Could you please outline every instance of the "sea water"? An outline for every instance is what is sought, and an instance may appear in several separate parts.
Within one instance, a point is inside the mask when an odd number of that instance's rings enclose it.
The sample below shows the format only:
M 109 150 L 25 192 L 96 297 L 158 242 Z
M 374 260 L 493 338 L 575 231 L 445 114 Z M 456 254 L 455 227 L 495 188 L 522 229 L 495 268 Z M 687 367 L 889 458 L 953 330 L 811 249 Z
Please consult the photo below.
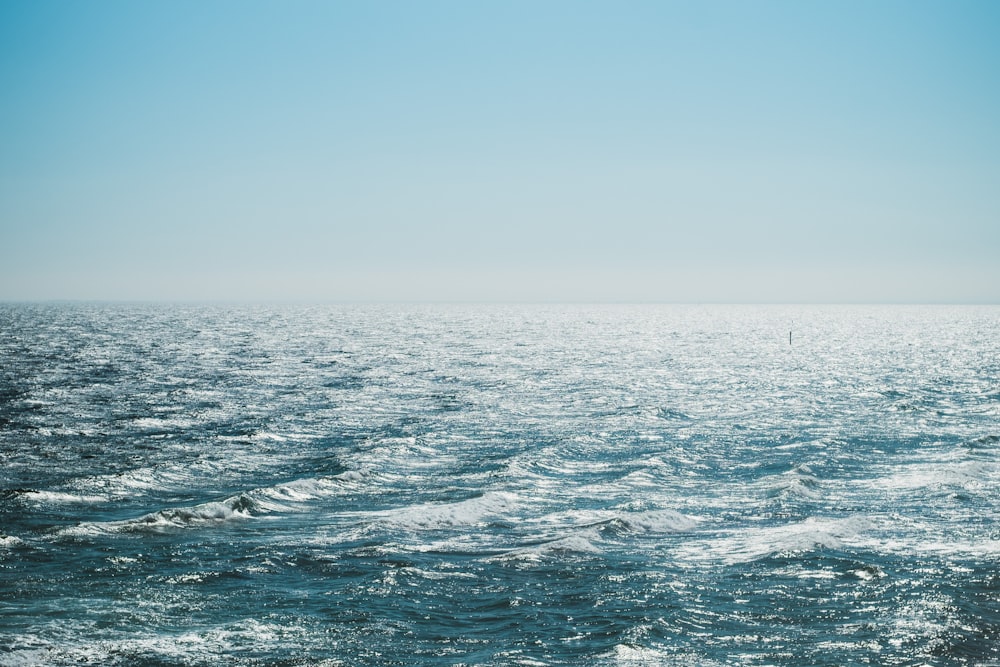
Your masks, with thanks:
M 0 665 L 991 665 L 1000 657 L 1000 307 L 357 305 L 293 306 L 10 304 L 0 306 Z

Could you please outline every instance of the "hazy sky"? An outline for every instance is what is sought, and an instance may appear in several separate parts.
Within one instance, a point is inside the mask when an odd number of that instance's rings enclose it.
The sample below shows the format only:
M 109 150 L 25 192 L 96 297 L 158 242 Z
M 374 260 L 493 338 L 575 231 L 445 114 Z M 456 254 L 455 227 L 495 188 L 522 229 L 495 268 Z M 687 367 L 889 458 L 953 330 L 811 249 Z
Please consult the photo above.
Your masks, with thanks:
M 167 299 L 1000 302 L 1000 2 L 837 0 L 822 2 L 432 1 L 289 2 L 0 1 L 0 299 Z

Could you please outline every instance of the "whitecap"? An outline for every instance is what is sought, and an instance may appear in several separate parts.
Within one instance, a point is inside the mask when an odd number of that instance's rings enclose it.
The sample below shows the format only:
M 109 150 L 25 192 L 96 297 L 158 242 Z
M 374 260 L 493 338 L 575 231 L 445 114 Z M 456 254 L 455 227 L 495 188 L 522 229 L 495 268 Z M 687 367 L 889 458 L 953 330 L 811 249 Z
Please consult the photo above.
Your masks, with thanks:
M 304 478 L 273 486 L 259 489 L 251 493 L 263 495 L 274 500 L 296 503 L 302 503 L 336 493 L 342 487 L 342 478 L 345 482 L 351 478 L 344 479 L 339 476 L 328 478 Z
M 902 491 L 924 489 L 936 489 L 961 488 L 968 491 L 975 491 L 994 485 L 998 466 L 992 463 L 977 461 L 964 461 L 956 463 L 937 463 L 933 462 L 913 464 L 894 474 L 878 481 L 878 487 Z
M 600 542 L 600 536 L 597 529 L 590 529 L 559 537 L 528 546 L 508 550 L 485 560 L 504 562 L 538 562 L 548 557 L 564 557 L 578 555 L 590 555 L 602 553 L 602 549 L 596 545 Z
M 281 443 L 285 442 L 289 439 L 282 435 L 276 433 L 266 432 L 259 432 L 252 437 L 252 439 L 257 440 L 267 440 Z
M 531 522 L 556 530 L 563 530 L 567 528 L 596 528 L 618 534 L 665 534 L 688 531 L 696 527 L 699 520 L 670 509 L 654 509 L 643 511 L 595 510 L 572 511 L 553 513 L 536 519 Z
M 821 497 L 819 480 L 808 465 L 802 464 L 791 470 L 781 474 L 766 477 L 761 480 L 765 495 L 770 498 L 794 498 L 802 500 L 815 500 Z
M 811 517 L 801 522 L 767 527 L 753 527 L 729 533 L 716 534 L 706 541 L 693 541 L 685 544 L 677 552 L 682 559 L 694 561 L 720 561 L 729 565 L 748 562 L 774 555 L 809 552 L 825 549 L 841 549 L 847 546 L 857 546 L 860 542 L 859 535 L 873 527 L 871 521 L 864 517 L 841 519 L 819 519 Z
M 662 510 L 653 510 L 637 513 L 622 513 L 615 518 L 631 532 L 646 533 L 669 533 L 684 532 L 694 529 L 700 522 L 696 519 L 685 515 L 673 510 L 666 509 Z
M 242 494 L 220 502 L 210 502 L 190 507 L 183 507 L 166 509 L 145 515 L 137 519 L 116 523 L 123 530 L 157 530 L 219 524 L 249 518 L 255 513 L 257 503 L 247 495 Z
M 669 652 L 663 649 L 630 644 L 618 644 L 610 652 L 600 656 L 604 662 L 617 666 L 628 667 L 634 666 L 651 667 L 687 667 L 692 664 L 701 667 L 720 667 L 723 663 L 687 653 L 681 653 Z
M 110 497 L 106 495 L 88 494 L 81 494 L 58 491 L 40 490 L 32 490 L 24 493 L 24 498 L 35 502 L 47 504 L 92 504 L 106 502 L 110 501 Z
M 0 667 L 36 667 L 40 665 L 52 664 L 54 658 L 61 657 L 57 654 L 54 654 L 53 648 L 31 648 L 27 649 L 18 649 L 12 650 L 6 655 L 0 657 Z
M 132 421 L 133 428 L 149 431 L 181 431 L 191 427 L 197 422 L 190 418 L 176 416 L 174 417 L 138 417 Z
M 361 472 L 353 470 L 349 470 L 331 477 L 342 482 L 357 482 L 362 481 L 364 477 Z
M 476 525 L 488 518 L 509 516 L 519 504 L 516 494 L 504 492 L 487 492 L 485 494 L 454 503 L 431 503 L 411 506 L 390 511 L 383 516 L 382 521 L 391 525 L 412 530 L 429 530 L 454 527 Z
M 23 541 L 19 538 L 15 536 L 4 535 L 0 534 L 0 549 L 8 549 L 23 544 Z
M 592 534 L 579 534 L 557 539 L 539 546 L 534 549 L 545 554 L 597 554 L 603 551 L 594 543 L 599 540 L 599 536 Z
M 360 474 L 349 472 L 331 477 L 303 478 L 272 486 L 255 489 L 218 501 L 208 502 L 188 507 L 168 508 L 149 513 L 134 519 L 118 521 L 86 523 L 74 527 L 62 529 L 59 534 L 81 536 L 105 533 L 140 532 L 157 532 L 182 528 L 215 525 L 246 519 L 268 514 L 303 511 L 310 501 L 336 494 L 347 483 L 360 479 Z
M 205 503 L 188 507 L 169 508 L 146 514 L 137 518 L 119 521 L 83 523 L 76 526 L 60 530 L 59 534 L 73 536 L 84 536 L 97 534 L 143 532 L 163 532 L 192 527 L 197 527 L 223 524 L 252 517 L 257 507 L 257 503 L 245 493 L 222 501 Z
M 271 650 L 277 649 L 290 638 L 294 639 L 303 635 L 305 631 L 301 626 L 269 623 L 250 618 L 222 626 L 211 627 L 180 633 L 145 634 L 140 636 L 112 637 L 93 642 L 75 644 L 67 642 L 56 644 L 39 641 L 32 636 L 31 646 L 19 647 L 0 657 L 0 667 L 23 667 L 52 664 L 121 664 L 123 656 L 128 663 L 164 662 L 183 664 L 200 664 L 221 662 L 224 656 L 241 647 L 251 646 Z M 332 659 L 311 663 L 324 667 L 344 664 Z

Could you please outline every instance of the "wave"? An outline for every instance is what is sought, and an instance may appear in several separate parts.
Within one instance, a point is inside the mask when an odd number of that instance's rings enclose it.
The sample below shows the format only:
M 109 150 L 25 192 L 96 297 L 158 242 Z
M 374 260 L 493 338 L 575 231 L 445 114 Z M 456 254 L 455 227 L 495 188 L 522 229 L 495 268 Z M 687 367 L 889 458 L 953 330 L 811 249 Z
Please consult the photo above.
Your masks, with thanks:
M 553 513 L 535 520 L 541 527 L 556 531 L 595 528 L 603 533 L 622 536 L 633 534 L 664 534 L 684 532 L 694 529 L 699 525 L 700 520 L 669 509 L 655 509 L 640 511 L 617 509 L 604 510 L 574 511 Z
M 0 534 L 0 549 L 9 549 L 23 544 L 23 542 L 19 537 Z
M 545 517 L 543 523 L 556 523 L 548 529 L 548 534 L 537 534 L 531 544 L 506 551 L 489 559 L 503 561 L 536 561 L 553 556 L 582 555 L 604 553 L 602 545 L 609 538 L 620 538 L 637 535 L 663 535 L 681 533 L 696 529 L 700 521 L 672 510 L 661 509 L 641 512 L 627 512 L 611 510 L 588 512 L 562 513 Z
M 677 550 L 682 559 L 698 562 L 707 561 L 720 561 L 728 565 L 747 563 L 764 558 L 784 554 L 805 553 L 828 549 L 839 550 L 849 546 L 856 546 L 862 533 L 873 528 L 872 521 L 866 517 L 855 517 L 843 519 L 820 519 L 811 517 L 801 522 L 767 527 L 755 527 L 729 533 L 718 533 L 704 541 L 700 540 L 687 543 Z
M 157 533 L 170 532 L 184 528 L 223 524 L 252 517 L 259 507 L 255 501 L 245 493 L 222 501 L 205 503 L 189 507 L 169 508 L 146 514 L 137 518 L 119 521 L 83 523 L 73 527 L 61 529 L 58 534 L 70 536 L 85 536 L 115 533 Z
M 815 500 L 820 498 L 820 481 L 814 474 L 811 468 L 805 464 L 800 464 L 788 472 L 778 475 L 767 477 L 762 480 L 765 486 L 765 495 L 772 499 L 783 499 Z
M 550 541 L 529 550 L 540 554 L 595 554 L 603 552 L 597 545 L 599 536 L 593 533 L 583 533 Z
M 200 459 L 189 463 L 174 463 L 146 466 L 120 472 L 98 475 L 81 479 L 76 483 L 91 493 L 106 495 L 112 500 L 133 497 L 148 492 L 176 491 L 201 485 L 207 480 L 220 478 L 232 464 L 226 462 L 207 459 Z
M 612 665 L 626 667 L 686 667 L 690 665 L 698 665 L 702 667 L 721 667 L 724 663 L 707 659 L 703 656 L 677 652 L 631 644 L 617 644 L 613 650 L 600 656 L 603 660 Z
M 330 477 L 306 478 L 244 492 L 220 501 L 212 501 L 192 506 L 162 509 L 136 518 L 118 521 L 84 523 L 59 530 L 61 535 L 80 536 L 99 534 L 145 532 L 155 533 L 175 531 L 179 529 L 213 526 L 243 521 L 264 515 L 300 511 L 304 509 L 303 505 L 317 499 L 336 494 L 347 485 L 360 481 L 363 477 L 353 470 Z
M 365 476 L 355 471 L 347 471 L 338 475 L 310 478 L 305 478 L 252 491 L 250 494 L 259 499 L 266 499 L 280 503 L 304 503 L 317 499 L 337 494 L 348 485 L 362 481 Z M 269 506 L 270 511 L 287 511 L 293 508 L 285 504 Z
M 929 462 L 912 464 L 895 474 L 877 481 L 878 486 L 892 491 L 906 491 L 929 490 L 933 492 L 946 492 L 957 489 L 969 492 L 983 491 L 995 487 L 998 464 L 991 462 L 973 460 L 958 462 Z
M 77 638 L 62 637 L 63 641 L 52 643 L 32 635 L 19 637 L 21 646 L 0 657 L 0 667 L 26 667 L 40 665 L 120 664 L 183 664 L 190 665 L 232 663 L 224 658 L 249 645 L 272 651 L 280 650 L 288 636 L 304 633 L 302 626 L 279 625 L 250 618 L 219 625 L 178 632 L 137 634 L 130 636 L 113 636 L 90 642 L 78 642 Z M 344 665 L 340 660 L 328 659 L 308 663 L 324 667 Z M 235 664 L 246 664 L 244 660 Z
M 699 521 L 676 511 L 663 509 L 665 510 L 652 510 L 644 512 L 621 513 L 606 523 L 607 527 L 619 533 L 660 534 L 683 532 L 689 531 L 697 527 Z
M 111 497 L 107 495 L 73 493 L 61 491 L 27 489 L 16 492 L 24 500 L 44 504 L 93 504 L 111 502 Z
M 963 444 L 968 448 L 973 449 L 994 449 L 1000 442 L 1000 435 L 991 434 L 989 435 L 981 436 Z
M 513 563 L 521 562 L 533 563 L 554 557 L 558 558 L 575 556 L 601 554 L 602 550 L 598 545 L 601 540 L 600 531 L 593 529 L 578 531 L 573 534 L 557 537 L 533 544 L 508 550 L 485 559 L 490 562 Z
M 508 518 L 520 503 L 516 494 L 505 492 L 487 492 L 485 494 L 454 503 L 431 503 L 411 506 L 391 511 L 383 517 L 382 522 L 393 526 L 411 530 L 431 530 L 476 525 L 489 518 Z

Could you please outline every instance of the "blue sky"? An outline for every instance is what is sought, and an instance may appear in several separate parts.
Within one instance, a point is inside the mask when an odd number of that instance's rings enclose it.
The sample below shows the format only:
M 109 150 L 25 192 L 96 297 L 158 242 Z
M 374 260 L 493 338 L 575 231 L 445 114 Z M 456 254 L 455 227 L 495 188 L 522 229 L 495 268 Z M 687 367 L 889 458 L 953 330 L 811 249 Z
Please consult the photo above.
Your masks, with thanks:
M 683 2 L 300 2 L 14 2 L 0 4 L 0 299 L 475 300 L 757 302 L 1000 302 L 1000 3 L 991 1 Z

